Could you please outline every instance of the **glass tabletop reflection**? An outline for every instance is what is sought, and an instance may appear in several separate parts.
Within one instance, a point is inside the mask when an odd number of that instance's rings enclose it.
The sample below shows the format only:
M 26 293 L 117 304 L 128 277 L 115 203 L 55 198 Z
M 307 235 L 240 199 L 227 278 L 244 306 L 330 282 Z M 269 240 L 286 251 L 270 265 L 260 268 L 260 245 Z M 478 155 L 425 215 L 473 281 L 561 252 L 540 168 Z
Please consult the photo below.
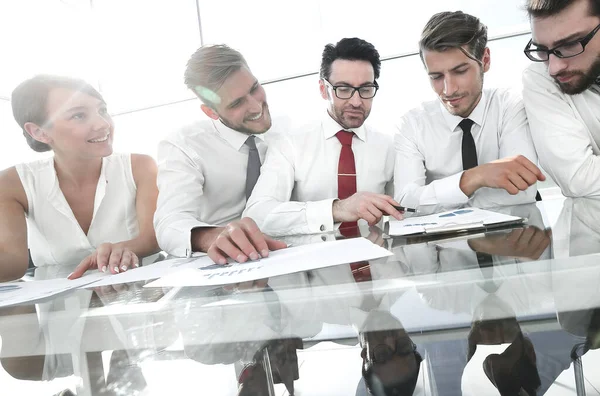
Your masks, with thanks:
M 0 309 L 0 381 L 2 388 L 26 394 L 129 395 L 175 394 L 228 395 L 555 395 L 600 395 L 600 261 L 600 199 L 554 199 L 527 205 L 492 209 L 528 219 L 524 225 L 467 233 L 430 237 L 395 238 L 386 234 L 386 227 L 360 227 L 360 235 L 392 252 L 391 257 L 345 264 L 243 283 L 209 287 L 149 288 L 142 282 L 76 290 L 43 301 Z M 346 237 L 338 233 L 286 237 L 286 241 L 295 245 L 322 243 Z

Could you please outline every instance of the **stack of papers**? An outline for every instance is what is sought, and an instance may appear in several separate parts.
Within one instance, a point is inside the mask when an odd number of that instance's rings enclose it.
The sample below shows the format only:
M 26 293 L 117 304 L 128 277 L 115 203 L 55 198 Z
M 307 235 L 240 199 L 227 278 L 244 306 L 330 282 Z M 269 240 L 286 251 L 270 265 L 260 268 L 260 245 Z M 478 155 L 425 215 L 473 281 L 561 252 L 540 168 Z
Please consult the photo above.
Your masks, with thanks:
M 426 234 L 433 234 L 457 232 L 480 229 L 494 226 L 519 224 L 523 223 L 525 219 L 518 217 L 475 208 L 466 208 L 429 215 L 413 217 L 399 221 L 394 220 L 389 222 L 389 230 L 388 234 L 392 236 L 402 236 Z

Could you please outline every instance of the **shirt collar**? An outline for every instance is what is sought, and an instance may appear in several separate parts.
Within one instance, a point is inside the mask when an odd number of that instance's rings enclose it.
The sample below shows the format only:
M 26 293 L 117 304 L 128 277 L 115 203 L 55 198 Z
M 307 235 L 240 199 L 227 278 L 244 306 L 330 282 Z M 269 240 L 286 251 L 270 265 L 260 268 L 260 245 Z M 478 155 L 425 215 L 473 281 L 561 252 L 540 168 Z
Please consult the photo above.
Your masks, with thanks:
M 357 128 L 344 128 L 331 117 L 327 110 L 322 118 L 322 126 L 324 134 L 325 139 L 328 139 L 336 135 L 336 133 L 342 130 L 350 131 L 354 132 L 357 137 L 363 141 L 366 141 L 366 137 L 365 124 L 364 124 Z
M 260 140 L 264 141 L 264 134 L 254 134 L 250 135 L 242 132 L 237 131 L 225 125 L 219 120 L 212 120 L 213 124 L 219 135 L 229 143 L 235 150 L 239 151 L 246 141 L 249 136 L 254 136 Z
M 481 127 L 483 124 L 484 114 L 486 106 L 487 98 L 485 93 L 486 92 L 482 90 L 480 101 L 467 118 L 471 119 L 475 123 Z M 441 101 L 440 104 L 445 121 L 450 131 L 450 132 L 454 132 L 463 118 L 459 116 L 450 114 Z
M 48 180 L 50 180 L 51 186 L 48 196 L 48 201 L 64 215 L 75 219 L 74 214 L 64 195 L 61 190 L 56 171 L 53 157 L 48 170 Z M 108 182 L 106 174 L 107 157 L 103 157 L 102 160 L 101 170 L 96 190 L 94 202 L 94 207 L 92 219 L 92 223 L 105 196 Z

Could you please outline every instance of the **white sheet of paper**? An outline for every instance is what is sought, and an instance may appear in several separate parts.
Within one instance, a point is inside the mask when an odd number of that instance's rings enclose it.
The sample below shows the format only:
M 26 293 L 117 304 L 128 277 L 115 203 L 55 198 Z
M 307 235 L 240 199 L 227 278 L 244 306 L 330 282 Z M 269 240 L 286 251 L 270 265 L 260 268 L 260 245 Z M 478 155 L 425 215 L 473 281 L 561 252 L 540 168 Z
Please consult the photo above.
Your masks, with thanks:
M 389 251 L 376 245 L 364 238 L 349 239 L 298 246 L 271 252 L 269 257 L 252 262 L 242 263 L 232 263 L 226 266 L 213 264 L 208 258 L 202 258 L 197 261 L 205 261 L 205 265 L 198 269 L 185 269 L 164 277 L 145 286 L 148 287 L 212 286 L 250 281 L 342 264 L 375 259 L 392 255 Z
M 102 277 L 103 273 L 90 273 L 81 278 L 73 280 L 62 278 L 46 280 L 15 282 L 0 283 L 0 307 L 4 307 L 12 305 L 27 303 L 50 297 L 72 289 L 76 289 L 94 282 Z
M 171 273 L 187 268 L 197 268 L 205 263 L 198 263 L 199 258 L 177 258 L 168 260 L 161 261 L 141 267 L 133 269 L 129 269 L 125 272 L 117 274 L 102 274 L 101 279 L 91 284 L 85 285 L 86 288 L 92 287 L 107 286 L 119 284 L 128 283 L 158 279 Z
M 399 221 L 394 220 L 389 222 L 389 235 L 398 236 L 427 233 L 429 234 L 479 228 L 492 225 L 517 221 L 523 218 L 475 208 L 464 208 L 461 209 L 423 216 L 413 217 Z

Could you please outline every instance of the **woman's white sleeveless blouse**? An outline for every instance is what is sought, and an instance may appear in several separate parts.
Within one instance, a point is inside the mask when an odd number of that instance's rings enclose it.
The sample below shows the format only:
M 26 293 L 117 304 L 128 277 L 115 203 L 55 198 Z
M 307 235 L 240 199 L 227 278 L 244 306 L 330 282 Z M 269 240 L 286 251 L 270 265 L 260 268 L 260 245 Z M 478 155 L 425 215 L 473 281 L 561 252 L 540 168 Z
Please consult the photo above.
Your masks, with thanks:
M 115 243 L 135 238 L 140 234 L 136 211 L 136 187 L 132 171 L 130 154 L 114 154 L 108 157 L 103 158 L 101 171 L 95 195 L 93 218 L 86 236 L 76 219 L 59 186 L 52 158 L 45 159 L 15 166 L 27 196 L 28 204 L 27 222 L 28 228 L 28 242 L 33 262 L 36 267 L 44 267 L 57 266 L 71 268 L 97 248 L 101 243 Z

